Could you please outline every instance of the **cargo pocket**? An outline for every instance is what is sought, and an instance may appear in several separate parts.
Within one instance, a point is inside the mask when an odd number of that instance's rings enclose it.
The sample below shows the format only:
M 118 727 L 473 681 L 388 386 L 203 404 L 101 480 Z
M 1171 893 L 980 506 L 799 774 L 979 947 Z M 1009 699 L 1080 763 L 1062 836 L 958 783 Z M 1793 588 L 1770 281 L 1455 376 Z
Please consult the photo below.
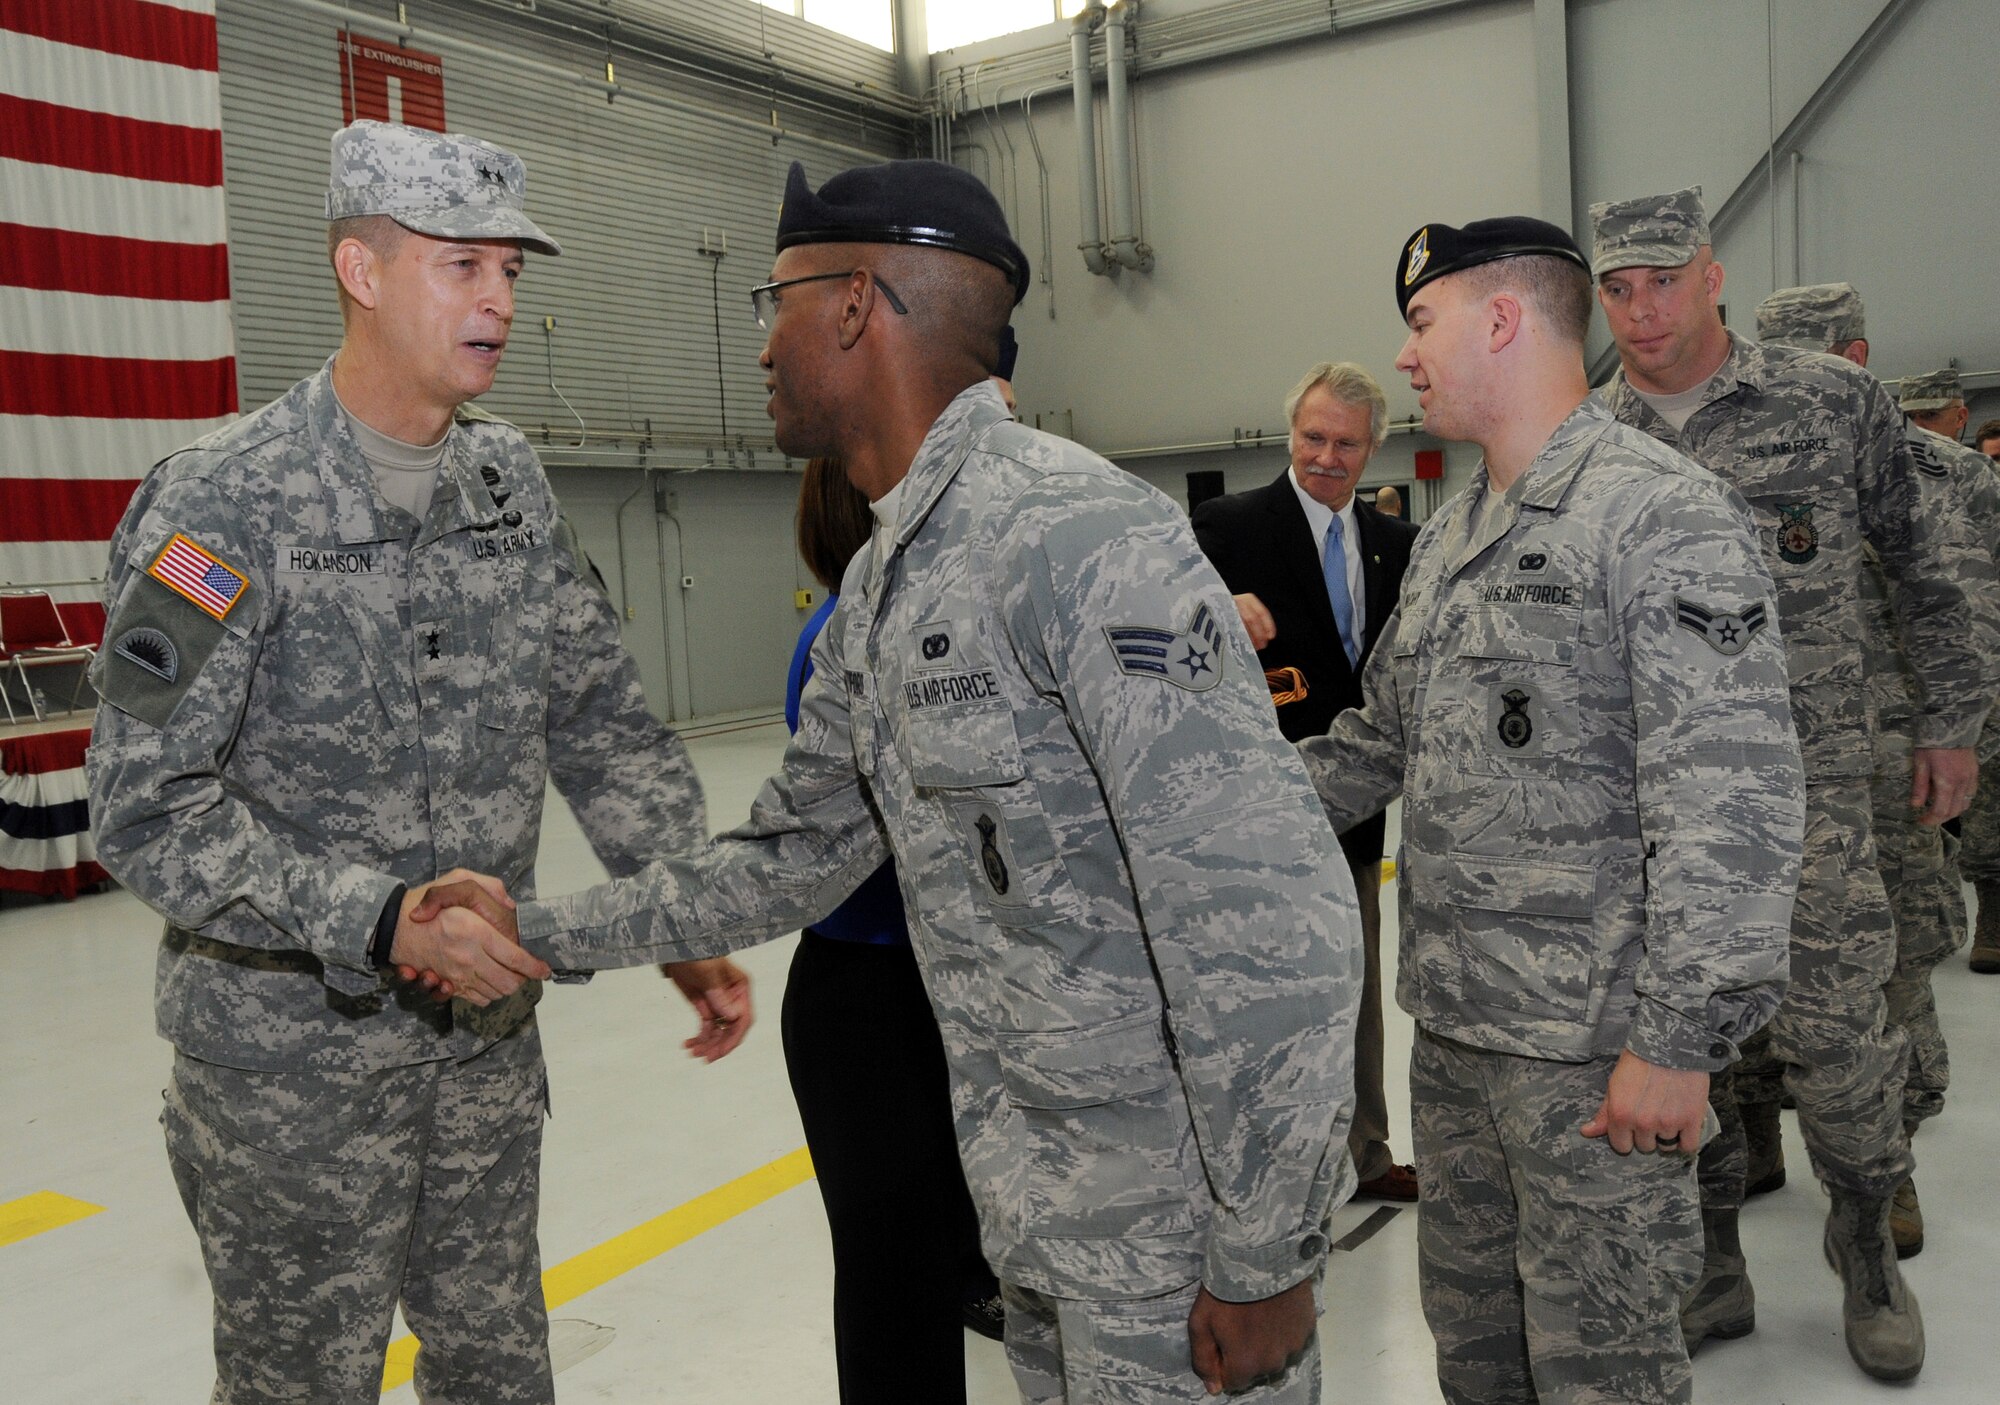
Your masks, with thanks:
M 1498 1008 L 1568 1022 L 1587 1019 L 1593 987 L 1594 930 L 1598 877 L 1595 867 L 1508 856 L 1491 856 L 1454 852 L 1439 860 L 1439 891 L 1451 933 L 1452 979 L 1467 1005 Z
M 1024 1228 L 1033 1236 L 1088 1239 L 1131 1238 L 1190 1233 L 1194 1227 L 1181 1169 L 1184 1107 L 1158 1014 L 1146 1014 L 1092 1030 L 1066 1030 L 998 1035 L 998 1051 L 1006 1099 L 1025 1124 Z
M 300 1161 L 270 1153 L 242 1141 L 207 1118 L 184 1097 L 177 1082 L 168 1084 L 161 1120 L 169 1153 L 199 1176 L 203 1189 L 290 1219 L 327 1224 L 352 1224 L 361 1220 L 368 1205 L 370 1184 L 376 1179 L 348 1166 Z

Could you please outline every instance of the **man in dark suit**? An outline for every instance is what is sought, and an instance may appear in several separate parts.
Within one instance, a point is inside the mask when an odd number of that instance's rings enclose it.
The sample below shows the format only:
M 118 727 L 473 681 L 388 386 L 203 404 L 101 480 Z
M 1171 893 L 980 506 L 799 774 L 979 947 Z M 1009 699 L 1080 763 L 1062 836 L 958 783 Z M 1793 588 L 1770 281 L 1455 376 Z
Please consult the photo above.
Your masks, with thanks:
M 1355 500 L 1355 489 L 1372 454 L 1386 438 L 1387 410 L 1383 391 L 1365 369 L 1352 363 L 1320 363 L 1309 372 L 1287 399 L 1291 462 L 1286 472 L 1266 488 L 1205 501 L 1191 516 L 1201 546 L 1231 591 L 1270 680 L 1282 732 L 1290 740 L 1323 734 L 1337 712 L 1362 705 L 1361 670 L 1395 607 L 1417 528 Z M 1414 1167 L 1395 1163 L 1387 1145 L 1380 951 L 1380 893 L 1385 823 L 1380 814 L 1341 835 L 1359 899 L 1365 939 L 1365 983 L 1357 1031 L 1356 1108 L 1350 1143 L 1363 1197 L 1407 1201 L 1418 1198 Z

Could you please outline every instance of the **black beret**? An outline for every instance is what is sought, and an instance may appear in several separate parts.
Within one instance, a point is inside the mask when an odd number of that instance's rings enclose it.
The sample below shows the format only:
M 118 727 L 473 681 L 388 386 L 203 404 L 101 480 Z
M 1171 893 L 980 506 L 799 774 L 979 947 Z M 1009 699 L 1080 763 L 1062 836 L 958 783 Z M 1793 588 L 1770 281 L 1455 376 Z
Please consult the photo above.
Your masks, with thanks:
M 994 374 L 1003 379 L 1011 381 L 1014 377 L 1014 373 L 1018 358 L 1019 346 L 1013 328 L 1009 325 L 1002 328 L 999 338 L 999 351 Z
M 1404 244 L 1397 268 L 1395 289 L 1399 312 L 1406 316 L 1409 299 L 1426 284 L 1447 275 L 1497 260 L 1530 255 L 1545 255 L 1568 259 L 1589 275 L 1589 265 L 1570 234 L 1554 224 L 1526 216 L 1508 216 L 1475 221 L 1462 228 L 1433 223 L 1420 228 Z
M 802 244 L 854 242 L 921 245 L 947 249 L 975 257 L 1001 269 L 1014 288 L 1016 305 L 1026 295 L 1029 279 L 1028 259 L 1011 237 L 1003 211 L 991 192 L 973 175 L 947 163 L 928 160 L 901 160 L 848 169 L 832 177 L 816 193 L 810 188 L 802 164 L 792 163 L 778 225 L 777 252 Z

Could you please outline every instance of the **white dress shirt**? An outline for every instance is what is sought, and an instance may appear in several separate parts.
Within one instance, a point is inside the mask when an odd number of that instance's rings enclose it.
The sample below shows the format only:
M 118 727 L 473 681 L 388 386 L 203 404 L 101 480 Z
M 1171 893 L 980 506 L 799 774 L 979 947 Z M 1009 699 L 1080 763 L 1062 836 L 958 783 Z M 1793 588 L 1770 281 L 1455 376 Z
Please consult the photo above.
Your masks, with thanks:
M 1365 639 L 1367 624 L 1367 607 L 1363 585 L 1364 576 L 1353 497 L 1337 513 L 1307 494 L 1299 482 L 1298 471 L 1295 466 L 1290 471 L 1291 482 L 1312 532 L 1316 558 L 1323 563 L 1328 531 L 1336 515 L 1341 520 L 1348 589 L 1353 605 L 1351 625 L 1357 650 Z

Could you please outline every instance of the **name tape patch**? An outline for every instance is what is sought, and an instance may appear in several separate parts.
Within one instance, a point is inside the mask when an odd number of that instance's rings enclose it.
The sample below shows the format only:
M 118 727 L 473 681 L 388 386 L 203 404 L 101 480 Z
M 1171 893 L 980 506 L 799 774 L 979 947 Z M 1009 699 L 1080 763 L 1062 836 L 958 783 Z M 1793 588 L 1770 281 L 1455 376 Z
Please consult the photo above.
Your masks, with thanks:
M 363 550 L 348 548 L 324 548 L 306 545 L 281 545 L 276 550 L 276 566 L 281 574 L 302 574 L 352 576 L 381 574 L 385 570 L 382 553 L 378 550 Z

